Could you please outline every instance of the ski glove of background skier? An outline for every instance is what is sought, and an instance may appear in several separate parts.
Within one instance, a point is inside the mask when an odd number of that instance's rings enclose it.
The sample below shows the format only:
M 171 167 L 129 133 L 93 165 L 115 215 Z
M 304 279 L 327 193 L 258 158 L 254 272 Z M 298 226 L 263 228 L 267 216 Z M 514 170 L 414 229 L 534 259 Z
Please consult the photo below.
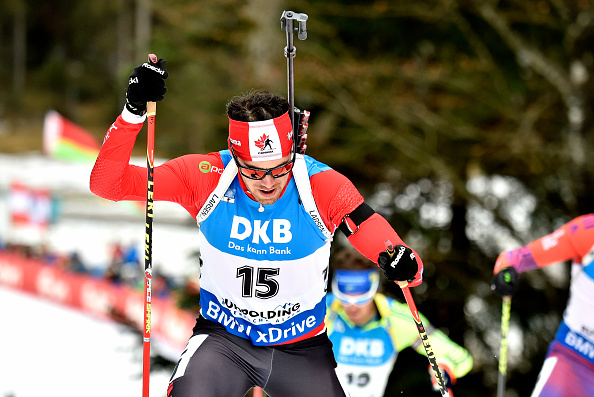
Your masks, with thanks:
M 165 94 L 167 90 L 165 86 L 165 80 L 168 76 L 165 59 L 160 59 L 156 62 L 150 61 L 137 66 L 133 71 L 129 79 L 129 83 L 126 95 L 126 108 L 132 113 L 136 115 L 141 116 L 146 113 L 146 103 L 149 101 L 155 102 L 163 100 Z
M 491 288 L 498 294 L 502 296 L 510 296 L 514 294 L 518 287 L 518 273 L 514 267 L 506 267 L 497 273 L 493 278 L 492 284 Z
M 378 264 L 383 271 L 388 280 L 393 281 L 405 281 L 409 282 L 416 281 L 415 275 L 419 274 L 418 278 L 422 278 L 422 269 L 419 268 L 414 252 L 409 248 L 403 245 L 395 245 L 393 248 L 393 253 L 383 252 L 380 253 L 378 259 Z M 414 286 L 420 284 L 420 279 L 419 282 L 410 286 Z

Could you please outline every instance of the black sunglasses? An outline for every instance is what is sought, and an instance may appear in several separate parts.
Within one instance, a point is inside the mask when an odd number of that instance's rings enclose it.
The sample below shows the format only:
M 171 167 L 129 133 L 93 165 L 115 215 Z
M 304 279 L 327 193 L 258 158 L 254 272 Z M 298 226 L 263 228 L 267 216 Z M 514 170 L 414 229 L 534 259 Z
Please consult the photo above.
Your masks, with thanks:
M 253 180 L 262 180 L 265 176 L 270 174 L 274 178 L 279 178 L 284 176 L 288 174 L 292 169 L 294 164 L 295 158 L 295 153 L 293 153 L 292 159 L 288 162 L 280 165 L 276 167 L 267 169 L 255 168 L 250 167 L 246 166 L 240 164 L 236 155 L 232 147 L 231 148 L 231 152 L 235 162 L 241 174 L 246 177 Z

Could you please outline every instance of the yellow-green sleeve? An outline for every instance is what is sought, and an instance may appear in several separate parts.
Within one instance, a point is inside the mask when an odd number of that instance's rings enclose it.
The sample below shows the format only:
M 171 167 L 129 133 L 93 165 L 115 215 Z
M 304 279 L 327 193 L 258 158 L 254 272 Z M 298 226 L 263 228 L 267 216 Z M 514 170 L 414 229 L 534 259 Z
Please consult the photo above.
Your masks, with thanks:
M 456 379 L 465 375 L 472 369 L 473 359 L 467 350 L 453 341 L 441 331 L 434 328 L 424 316 L 420 314 L 421 320 L 426 329 L 432 349 L 440 366 Z M 407 347 L 412 347 L 419 353 L 426 356 L 425 350 L 420 340 L 418 330 L 407 305 L 396 301 L 391 302 L 390 318 L 395 331 L 391 333 L 396 349 L 400 351 Z

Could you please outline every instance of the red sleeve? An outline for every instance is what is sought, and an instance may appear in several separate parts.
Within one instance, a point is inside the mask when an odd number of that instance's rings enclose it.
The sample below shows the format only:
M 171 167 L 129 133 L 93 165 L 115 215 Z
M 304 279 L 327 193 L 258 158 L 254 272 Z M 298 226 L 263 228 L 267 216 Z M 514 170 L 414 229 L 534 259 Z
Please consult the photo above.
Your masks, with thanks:
M 321 216 L 328 229 L 333 232 L 342 221 L 343 218 L 364 202 L 364 199 L 349 179 L 335 170 L 332 169 L 320 172 L 311 176 L 310 181 L 312 188 L 312 193 Z
M 572 260 L 580 262 L 584 256 L 588 253 L 594 243 L 594 214 L 589 214 L 578 217 L 567 223 L 552 233 L 542 237 L 522 247 L 513 250 L 502 252 L 498 257 L 494 267 L 493 273 L 496 274 L 503 268 L 513 266 L 520 273 L 540 267 L 546 267 L 561 262 Z
M 578 217 L 569 222 L 554 232 L 531 243 L 528 246 L 538 267 L 545 267 L 552 264 L 565 261 L 572 260 L 580 261 L 589 251 L 594 243 L 594 214 L 589 214 Z
M 334 170 L 328 170 L 313 175 L 310 180 L 313 194 L 321 216 L 329 230 L 334 231 L 342 221 L 343 218 L 363 203 L 364 199 L 349 179 Z M 389 240 L 396 245 L 406 245 L 387 221 L 379 214 L 375 213 L 361 224 L 358 231 L 352 235 L 348 239 L 352 246 L 376 264 L 380 252 L 385 251 L 385 240 Z M 419 268 L 422 269 L 422 262 L 419 255 L 415 252 Z
M 370 260 L 377 264 L 379 254 L 386 250 L 385 241 L 390 240 L 395 245 L 403 245 L 408 247 L 388 222 L 388 221 L 379 214 L 375 213 L 361 224 L 358 231 L 354 234 L 347 238 L 352 245 L 356 249 Z M 423 269 L 423 263 L 419 255 L 411 248 L 415 254 L 419 269 Z
M 138 133 L 143 124 L 132 124 L 125 121 L 119 116 L 114 124 L 109 128 L 92 171 L 90 179 L 90 189 L 94 194 L 113 201 L 128 200 L 135 200 L 142 201 L 146 200 L 147 182 L 147 168 L 129 164 L 131 153 Z M 170 160 L 154 168 L 154 200 L 175 202 L 181 205 L 195 217 L 202 204 L 218 182 L 223 169 L 223 164 L 218 152 L 204 155 L 198 154 L 187 155 Z
M 146 168 L 144 168 L 144 180 L 142 176 L 142 168 L 129 165 L 130 156 L 138 133 L 142 127 L 142 124 L 133 124 L 125 122 L 120 115 L 107 131 L 101 148 L 91 173 L 90 182 L 90 190 L 98 196 L 115 201 L 123 200 L 125 196 L 133 196 L 138 200 L 146 200 L 146 194 L 142 194 L 147 188 L 142 186 L 142 180 L 146 185 Z M 125 179 L 129 185 L 135 184 L 137 186 L 123 186 Z

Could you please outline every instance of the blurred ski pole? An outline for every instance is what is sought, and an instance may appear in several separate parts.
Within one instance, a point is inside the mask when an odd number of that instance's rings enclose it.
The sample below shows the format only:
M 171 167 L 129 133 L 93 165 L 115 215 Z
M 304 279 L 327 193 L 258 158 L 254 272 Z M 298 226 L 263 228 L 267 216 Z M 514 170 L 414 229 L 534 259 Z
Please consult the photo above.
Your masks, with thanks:
M 510 322 L 511 296 L 503 296 L 501 324 L 501 336 L 499 358 L 498 373 L 497 397 L 504 397 L 505 395 L 507 368 L 508 338 L 507 339 Z
M 400 287 L 410 310 L 415 323 L 417 327 L 420 338 L 436 380 L 440 390 L 441 395 L 450 397 L 450 394 L 447 388 L 432 348 L 426 331 L 419 314 L 406 281 L 395 281 Z M 395 251 L 393 244 L 388 240 L 385 242 L 386 246 L 386 251 L 391 257 L 394 255 Z

